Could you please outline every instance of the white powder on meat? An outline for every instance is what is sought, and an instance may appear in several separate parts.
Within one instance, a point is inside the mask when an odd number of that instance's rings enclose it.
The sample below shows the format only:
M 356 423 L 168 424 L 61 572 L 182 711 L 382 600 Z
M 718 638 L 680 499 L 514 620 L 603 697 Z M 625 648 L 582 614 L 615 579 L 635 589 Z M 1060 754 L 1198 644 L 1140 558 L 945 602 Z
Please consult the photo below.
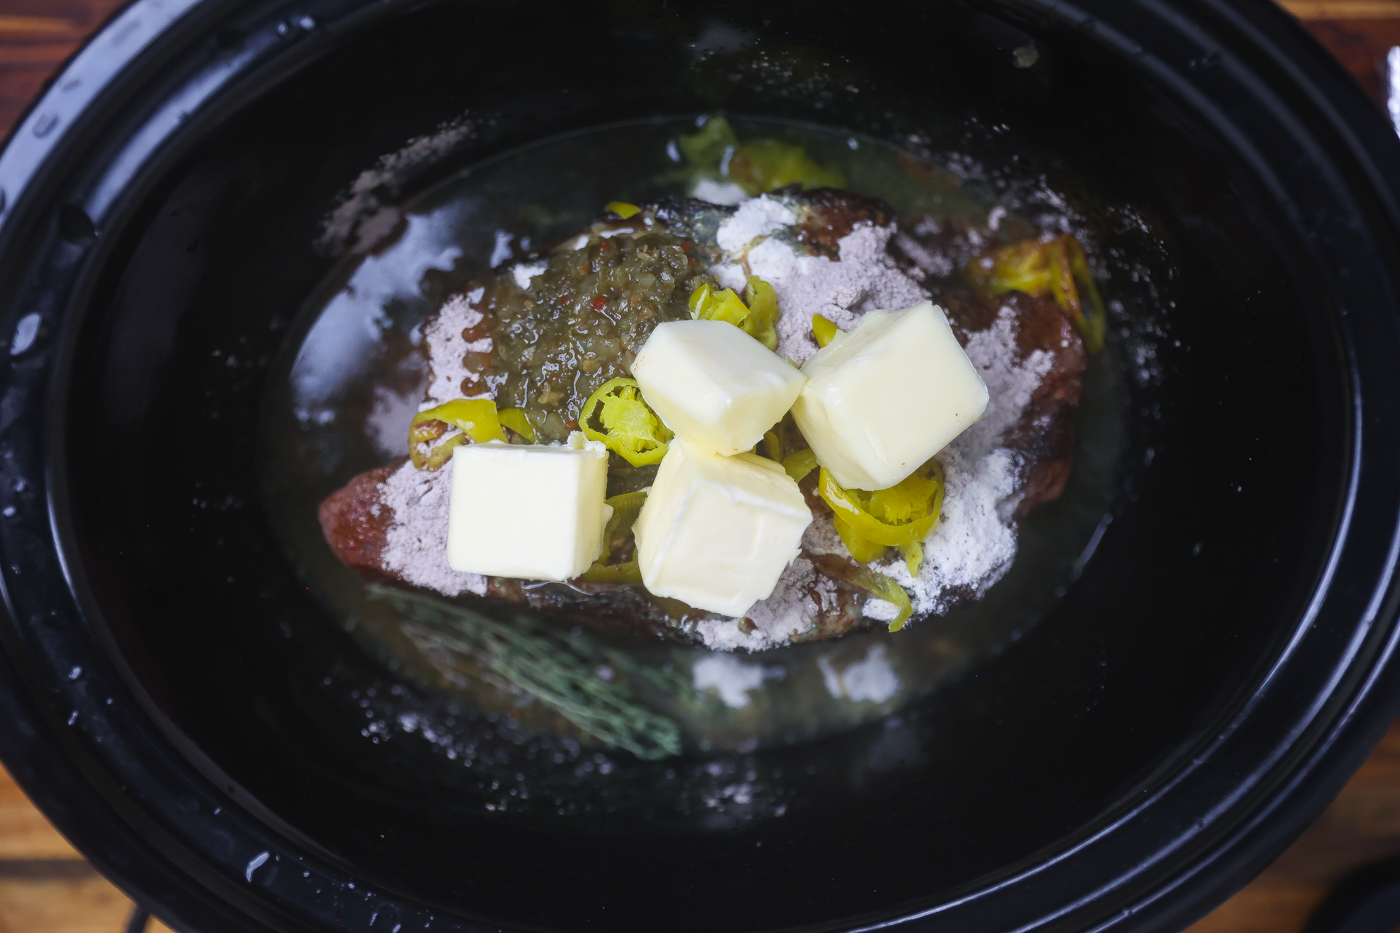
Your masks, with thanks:
M 1017 551 L 1016 525 L 1008 518 L 1003 504 L 1015 493 L 1021 470 L 1019 456 L 1005 449 L 997 449 L 978 459 L 966 458 L 955 443 L 938 455 L 944 469 L 946 490 L 939 521 L 923 543 L 924 559 L 917 578 L 912 578 L 901 558 L 873 564 L 875 569 L 890 576 L 910 591 L 914 614 L 945 612 L 955 598 L 969 594 L 978 597 L 1004 575 Z M 881 613 L 879 603 L 871 600 L 866 615 L 888 621 L 894 612 Z
M 439 310 L 438 314 L 424 327 L 423 338 L 427 350 L 432 377 L 419 410 L 425 410 L 455 399 L 489 394 L 485 386 L 481 387 L 483 391 L 474 395 L 464 393 L 463 386 L 466 381 L 477 382 L 481 376 L 465 367 L 465 354 L 469 352 L 486 352 L 491 349 L 490 338 L 469 342 L 463 336 L 463 331 L 480 323 L 484 316 L 475 306 L 484 294 L 484 288 L 477 287 L 465 296 L 453 295 Z
M 1003 308 L 990 328 L 971 335 L 966 350 L 988 387 L 990 399 L 985 416 L 937 455 L 945 473 L 946 491 L 939 522 L 923 543 L 924 561 L 915 579 L 900 558 L 873 565 L 907 587 L 916 614 L 945 612 L 956 598 L 981 595 L 1004 575 L 1016 553 L 1015 497 L 1024 467 L 1020 455 L 1002 447 L 1054 360 L 1040 349 L 1019 360 L 1017 319 L 1011 308 Z M 797 221 L 791 210 L 775 200 L 761 197 L 748 200 L 720 229 L 720 244 L 730 254 L 710 270 L 722 284 L 742 290 L 750 273 L 772 284 L 779 300 L 779 353 L 801 364 L 817 350 L 810 332 L 811 315 L 821 313 L 846 331 L 854 327 L 863 313 L 876 309 L 901 310 L 927 298 L 922 286 L 893 263 L 886 248 L 897 228 L 860 224 L 839 242 L 839 260 L 802 254 L 774 235 Z M 381 504 L 395 510 L 383 557 L 385 566 L 411 583 L 449 595 L 486 592 L 486 578 L 450 570 L 445 553 L 451 461 L 439 471 L 423 472 L 406 463 L 381 486 Z M 709 648 L 725 651 L 762 650 L 782 645 L 812 629 L 814 617 L 837 606 L 837 585 L 801 556 L 786 568 L 769 597 L 754 604 L 743 619 L 712 616 L 696 623 L 695 630 Z M 463 382 L 477 378 L 463 365 L 466 352 L 490 352 L 489 339 L 467 342 L 461 332 L 481 322 L 480 290 L 450 299 L 424 333 L 433 375 L 422 408 L 463 397 Z M 881 702 L 899 688 L 899 680 L 883 655 L 831 674 L 845 697 Z M 747 705 L 747 691 L 762 685 L 763 670 L 696 665 L 696 689 L 715 688 L 727 706 Z M 829 515 L 816 516 L 802 538 L 804 553 L 849 556 Z M 870 598 L 862 609 L 867 617 L 888 620 L 897 612 L 891 603 Z M 928 259 L 901 242 L 904 252 L 925 268 Z M 533 268 L 519 267 L 513 272 L 521 278 L 534 274 Z
M 730 252 L 740 250 L 759 237 L 768 235 L 783 227 L 796 223 L 797 217 L 789 207 L 764 195 L 744 202 L 718 228 L 716 239 L 720 248 Z
M 970 335 L 966 351 L 989 389 L 989 405 L 984 417 L 937 455 L 945 473 L 946 491 L 939 522 L 923 543 L 924 560 L 916 580 L 899 557 L 873 565 L 909 590 L 915 614 L 944 612 L 961 596 L 979 597 L 1005 574 L 1016 554 L 1015 495 L 1024 470 L 1020 455 L 1002 447 L 1007 431 L 1019 422 L 1034 392 L 1054 363 L 1052 355 L 1040 349 L 1019 360 L 1015 311 L 1004 306 L 990 328 Z M 889 259 L 886 247 L 897 228 L 862 224 L 839 242 L 840 260 L 797 254 L 791 246 L 771 236 L 710 269 L 722 282 L 754 273 L 772 284 L 779 297 L 779 353 L 801 364 L 818 349 L 810 333 L 811 314 L 822 313 L 845 331 L 854 327 L 863 313 L 873 309 L 901 310 L 926 298 L 922 288 Z M 697 630 L 709 648 L 760 650 L 783 644 L 810 627 L 819 609 L 800 584 L 809 576 L 832 583 L 801 558 L 785 572 L 773 594 L 749 610 L 750 632 L 737 620 L 716 618 L 699 622 Z M 804 535 L 802 546 L 805 553 L 849 556 L 829 515 L 816 516 Z M 868 599 L 862 609 L 867 618 L 893 620 L 898 608 L 884 600 Z
M 381 559 L 385 568 L 400 575 L 408 583 L 454 597 L 466 591 L 483 596 L 486 591 L 486 578 L 480 575 L 453 571 L 447 562 L 446 550 L 452 467 L 450 459 L 437 471 L 419 470 L 407 461 L 380 486 L 380 508 L 387 507 L 394 512 L 394 522 L 388 529 Z
M 953 273 L 955 266 L 951 258 L 944 254 L 930 251 L 905 233 L 901 232 L 894 239 L 895 245 L 914 262 L 916 266 L 926 274 L 941 278 L 945 278 Z
M 898 268 L 885 249 L 896 228 L 862 223 L 839 241 L 839 262 L 823 256 L 798 255 L 789 245 L 771 237 L 751 248 L 744 259 L 749 272 L 774 286 L 781 312 L 776 328 L 779 341 L 777 354 L 801 365 L 819 349 L 811 334 L 811 317 L 821 313 L 843 330 L 851 330 L 864 312 L 877 309 L 902 310 L 927 298 L 921 286 Z
M 970 335 L 965 351 L 977 369 L 989 393 L 988 406 L 982 418 L 956 439 L 955 444 L 971 458 L 981 458 L 1002 443 L 1007 431 L 1019 421 L 1033 394 L 1055 363 L 1052 354 L 1042 349 L 1033 350 L 1023 361 L 1017 362 L 1017 335 L 1020 327 L 1011 307 L 1003 306 L 991 328 Z
M 733 289 L 737 292 L 741 292 L 746 288 L 748 275 L 743 265 L 736 263 L 725 263 L 714 266 L 709 270 L 721 287 Z
M 724 617 L 711 617 L 698 622 L 697 630 L 708 647 L 726 650 L 741 648 L 752 651 L 761 650 L 788 643 L 792 637 L 811 630 L 815 616 L 834 607 L 837 601 L 836 583 L 818 571 L 810 561 L 798 556 L 783 572 L 769 597 L 755 603 L 745 615 L 748 625 L 741 625 L 740 620 Z

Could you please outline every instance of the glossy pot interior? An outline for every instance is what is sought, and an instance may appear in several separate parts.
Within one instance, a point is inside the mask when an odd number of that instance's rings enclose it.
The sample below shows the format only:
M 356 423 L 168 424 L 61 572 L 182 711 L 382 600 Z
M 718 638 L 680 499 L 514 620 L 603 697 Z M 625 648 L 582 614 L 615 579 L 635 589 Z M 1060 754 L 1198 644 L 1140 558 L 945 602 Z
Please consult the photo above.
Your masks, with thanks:
M 920 913 L 929 928 L 1172 923 L 1202 906 L 1287 836 L 1289 821 L 1176 906 L 1130 914 L 1238 839 L 1377 677 L 1391 631 L 1386 571 L 1396 485 L 1383 449 L 1395 403 L 1393 249 L 1388 189 L 1261 49 L 1266 39 L 1315 53 L 1273 10 L 1234 20 L 1209 4 L 1177 5 L 1208 28 L 1194 34 L 1129 3 L 1096 19 L 1030 3 L 757 7 L 751 4 L 252 4 L 236 15 L 207 3 L 177 28 L 182 59 L 113 91 L 83 150 L 50 159 L 1 253 L 8 321 L 36 308 L 46 316 L 10 366 L 29 380 L 13 473 L 35 485 L 3 538 L 14 632 L 7 637 L 45 733 L 92 777 L 71 793 L 119 810 L 145 855 L 113 866 L 122 841 L 93 842 L 106 866 L 189 922 L 287 929 L 399 929 L 481 922 L 527 928 L 729 930 L 849 926 Z M 335 262 L 317 243 L 322 218 L 379 157 L 464 116 L 473 129 L 370 194 L 374 207 L 398 203 L 466 165 L 550 135 L 616 121 L 721 110 L 836 125 L 913 146 L 937 161 L 995 169 L 968 182 L 1032 207 L 1041 189 L 1061 194 L 1094 234 L 1115 314 L 1129 435 L 1110 516 L 1080 575 L 1024 637 L 915 709 L 832 739 L 712 762 L 787 802 L 781 815 L 723 818 L 682 805 L 673 762 L 624 762 L 567 814 L 487 809 L 489 782 L 422 742 L 369 740 L 365 690 L 386 694 L 397 684 L 308 598 L 270 529 L 255 463 L 267 373 L 292 320 Z M 233 76 L 144 151 L 133 142 L 198 65 L 219 71 Z M 1348 121 L 1364 104 L 1322 64 L 1312 64 Z M 1317 784 L 1331 787 L 1367 741 L 1361 728 Z M 1041 58 L 1032 68 L 1013 67 L 1013 50 L 1033 40 Z M 441 702 L 399 683 L 403 710 Z M 1152 314 L 1153 356 L 1129 338 L 1143 329 Z M 1362 439 L 1361 398 L 1378 419 Z M 23 219 L 44 236 L 19 244 Z M 1377 120 L 1363 147 L 1384 147 Z

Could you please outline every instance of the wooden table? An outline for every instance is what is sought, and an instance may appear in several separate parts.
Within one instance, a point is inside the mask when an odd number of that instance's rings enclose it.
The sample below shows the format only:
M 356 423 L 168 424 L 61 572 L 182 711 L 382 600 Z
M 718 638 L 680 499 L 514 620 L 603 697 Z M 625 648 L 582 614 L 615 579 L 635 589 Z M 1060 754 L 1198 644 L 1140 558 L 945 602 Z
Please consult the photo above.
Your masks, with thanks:
M 1336 883 L 1359 867 L 1400 854 L 1400 728 L 1398 724 L 1319 820 L 1258 879 L 1191 929 L 1190 933 L 1301 933 L 1308 917 Z M 0 933 L 121 933 L 132 908 L 130 901 L 95 872 L 28 802 L 6 773 L 0 770 Z M 0 0 L 0 136 L 7 133 L 63 62 L 125 0 Z M 1377 65 L 1389 46 L 1400 45 L 1400 0 L 1279 0 L 1339 58 L 1372 96 L 1380 100 L 1381 80 Z M 154 921 L 150 929 L 168 933 L 168 928 Z

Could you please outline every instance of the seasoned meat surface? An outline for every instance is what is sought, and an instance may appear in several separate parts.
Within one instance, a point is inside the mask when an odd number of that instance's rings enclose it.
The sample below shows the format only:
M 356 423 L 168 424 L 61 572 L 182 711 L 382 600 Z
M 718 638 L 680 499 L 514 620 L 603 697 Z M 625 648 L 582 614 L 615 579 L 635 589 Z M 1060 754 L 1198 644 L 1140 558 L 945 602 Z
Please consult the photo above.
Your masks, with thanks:
M 959 287 L 945 292 L 939 299 L 961 344 L 966 345 L 970 334 L 988 328 L 1003 308 L 1011 308 L 1019 324 L 1017 343 L 1023 359 L 1038 350 L 1051 354 L 1053 363 L 1036 388 L 1017 426 L 1010 432 L 1006 446 L 1023 452 L 1028 469 L 1016 517 L 1022 517 L 1060 496 L 1071 472 L 1074 446 L 1073 415 L 1082 398 L 1082 377 L 1087 361 L 1083 342 L 1067 316 L 1051 302 L 1015 291 L 999 296 L 980 295 Z
M 391 464 L 357 475 L 345 486 L 330 495 L 318 508 L 318 517 L 326 540 L 340 561 L 368 579 L 402 582 L 399 577 L 383 567 L 383 555 L 387 533 L 394 520 L 393 510 L 381 502 L 381 486 L 393 472 L 402 466 L 407 458 L 400 458 Z
M 465 394 L 494 395 L 502 406 L 523 407 L 543 441 L 562 440 L 576 425 L 583 399 L 607 379 L 625 372 L 639 346 L 657 323 L 687 316 L 685 301 L 690 289 L 709 280 L 716 259 L 715 230 L 734 210 L 691 200 L 673 200 L 650 206 L 638 218 L 605 220 L 556 247 L 553 254 L 526 266 L 535 274 L 530 279 L 510 268 L 468 286 L 459 298 L 470 303 L 471 326 L 461 337 L 474 348 L 460 355 Z M 1018 292 L 992 297 L 963 288 L 956 274 L 945 274 L 967 249 L 965 239 L 949 240 L 947 231 L 929 227 L 922 238 L 916 229 L 904 241 L 935 255 L 935 271 L 914 270 L 928 296 L 943 307 L 961 344 L 1011 314 L 1020 358 L 1047 354 L 1050 362 L 1016 423 L 1006 432 L 1002 446 L 1019 453 L 1022 464 L 1017 517 L 1060 496 L 1072 467 L 1073 413 L 1080 400 L 1086 357 L 1083 343 L 1067 316 L 1053 303 Z M 572 581 L 562 585 L 486 577 L 480 599 L 528 607 L 537 613 L 621 633 L 696 642 L 704 614 L 635 586 Z M 383 562 L 386 537 L 396 518 L 384 499 L 383 485 L 403 460 L 358 476 L 320 505 L 320 520 L 327 541 L 339 559 L 365 577 L 412 585 Z M 846 556 L 804 550 L 802 557 L 814 573 L 780 581 L 818 608 L 807 631 L 793 632 L 790 641 L 822 640 L 880 623 L 860 614 L 868 593 L 856 581 L 861 567 Z M 879 201 L 828 188 L 805 192 L 788 189 L 781 192 L 798 216 L 788 239 L 812 256 L 840 259 L 840 240 L 860 225 L 889 226 L 894 213 Z M 609 496 L 648 486 L 655 468 L 629 468 L 614 454 Z M 830 514 L 815 492 L 815 471 L 800 484 L 815 515 Z M 915 269 L 907 253 L 892 247 L 889 262 Z

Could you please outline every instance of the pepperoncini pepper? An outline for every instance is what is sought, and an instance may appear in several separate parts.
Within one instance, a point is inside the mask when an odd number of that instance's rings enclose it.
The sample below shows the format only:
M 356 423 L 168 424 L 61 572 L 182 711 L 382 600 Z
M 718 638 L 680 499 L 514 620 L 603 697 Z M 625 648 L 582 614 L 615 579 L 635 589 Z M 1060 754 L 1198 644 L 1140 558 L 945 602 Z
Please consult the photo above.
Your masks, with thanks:
M 821 349 L 829 345 L 836 336 L 841 332 L 834 322 L 820 314 L 813 314 L 811 325 L 814 338 Z
M 487 399 L 458 399 L 417 414 L 411 421 L 409 439 L 410 458 L 417 469 L 435 470 L 441 467 L 451 455 L 453 448 L 469 440 L 475 443 L 506 439 L 494 401 Z M 420 447 L 442 436 L 454 426 L 463 432 L 454 436 L 424 453 Z
M 749 309 L 732 289 L 713 289 L 709 284 L 703 284 L 692 292 L 689 301 L 689 307 L 693 318 L 704 320 L 720 320 L 740 327 L 749 313 Z
M 909 595 L 901 585 L 892 577 L 834 555 L 816 555 L 812 559 L 822 573 L 832 579 L 844 581 L 874 597 L 894 604 L 897 610 L 896 616 L 888 624 L 889 632 L 899 631 L 912 614 L 913 608 Z
M 1082 247 L 1072 235 L 1066 233 L 1049 240 L 1026 240 L 974 258 L 965 267 L 965 276 L 974 288 L 994 296 L 1016 289 L 1038 297 L 1050 296 L 1069 317 L 1083 338 L 1088 352 L 1096 352 L 1104 346 L 1106 314 Z
M 781 464 L 786 472 L 797 482 L 801 482 L 812 470 L 817 468 L 818 464 L 816 458 L 815 452 L 809 448 L 805 448 L 787 455 L 781 460 Z
M 642 210 L 639 206 L 627 202 L 615 201 L 611 201 L 604 207 L 605 211 L 611 212 L 617 215 L 622 219 L 628 219 L 637 214 Z
M 778 343 L 776 324 L 778 316 L 778 304 L 776 292 L 770 284 L 756 276 L 750 276 L 747 281 L 746 295 L 749 314 L 740 327 L 770 350 L 776 350 Z
M 840 486 L 824 467 L 821 471 L 817 487 L 819 495 L 833 509 L 836 529 L 846 547 L 858 562 L 867 563 L 880 557 L 888 546 L 900 547 L 912 574 L 916 573 L 922 554 L 919 544 L 932 529 L 938 518 L 944 494 L 944 481 L 941 467 L 935 459 L 931 459 L 903 481 L 890 488 L 873 492 L 846 489 Z
M 622 494 L 606 500 L 606 504 L 612 508 L 612 513 L 605 528 L 602 554 L 582 576 L 583 581 L 594 583 L 640 584 L 642 580 L 635 548 L 628 560 L 617 563 L 610 563 L 616 542 L 625 536 L 629 535 L 647 496 L 646 490 Z
M 694 171 L 702 177 L 715 177 L 737 183 L 750 197 L 795 183 L 807 188 L 846 186 L 846 179 L 838 169 L 819 164 L 801 147 L 773 139 L 761 139 L 740 145 L 734 130 L 723 116 L 714 115 L 707 118 L 697 133 L 679 136 L 678 147 Z
M 727 175 L 752 195 L 768 192 L 797 182 L 805 188 L 830 187 L 845 187 L 845 177 L 839 170 L 820 165 L 800 147 L 771 139 L 760 139 L 736 148 L 727 165 Z
M 776 323 L 778 315 L 778 305 L 776 293 L 770 284 L 755 276 L 750 276 L 746 285 L 747 304 L 731 289 L 716 289 L 704 283 L 693 291 L 689 300 L 689 307 L 693 318 L 705 320 L 720 320 L 738 327 L 772 351 L 777 347 Z
M 500 411 L 498 415 L 499 422 L 502 426 L 515 432 L 531 444 L 537 443 L 538 439 L 535 429 L 529 422 L 523 409 L 519 408 L 508 408 Z
M 875 597 L 894 604 L 898 610 L 896 617 L 888 623 L 888 631 L 893 632 L 899 631 L 912 614 L 912 605 L 907 591 L 894 579 L 865 567 L 860 567 L 850 578 L 852 583 Z
M 602 442 L 634 466 L 658 463 L 666 453 L 672 434 L 640 396 L 637 380 L 621 377 L 606 382 L 587 399 L 579 415 L 579 426 L 587 438 Z

